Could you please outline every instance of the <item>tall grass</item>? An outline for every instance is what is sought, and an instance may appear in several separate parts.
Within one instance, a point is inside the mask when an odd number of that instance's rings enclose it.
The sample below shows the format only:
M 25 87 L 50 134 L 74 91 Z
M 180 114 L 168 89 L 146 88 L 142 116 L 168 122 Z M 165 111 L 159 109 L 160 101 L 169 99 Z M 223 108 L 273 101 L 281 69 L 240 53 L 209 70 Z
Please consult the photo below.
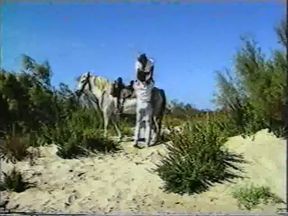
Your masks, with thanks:
M 238 200 L 238 206 L 243 209 L 251 210 L 257 208 L 260 204 L 264 204 L 266 205 L 270 203 L 271 204 L 279 204 L 284 203 L 282 199 L 277 196 L 276 194 L 272 193 L 269 187 L 259 186 L 250 185 L 246 185 L 246 186 L 235 189 L 232 194 L 234 198 Z
M 23 178 L 22 174 L 14 168 L 11 172 L 7 173 L 3 172 L 4 176 L 4 178 L 3 182 L 0 183 L 0 191 L 9 190 L 9 191 L 13 191 L 19 193 L 24 191 L 29 188 L 33 186 L 33 184 L 26 182 Z
M 114 152 L 119 150 L 119 144 L 103 136 L 103 132 L 101 128 L 101 119 L 96 114 L 93 110 L 80 109 L 80 110 L 73 112 L 71 116 L 61 122 L 57 122 L 53 128 L 43 127 L 42 143 L 55 144 L 59 146 L 59 150 L 57 154 L 61 157 L 67 159 L 80 157 L 89 155 L 90 152 L 101 152 L 105 153 Z
M 35 140 L 33 136 L 31 134 L 22 132 L 15 132 L 14 126 L 11 132 L 7 132 L 3 134 L 2 138 L 0 138 L 0 158 L 5 161 L 15 163 L 24 159 L 28 157 L 26 156 L 31 156 L 28 150 L 28 147 L 34 145 Z

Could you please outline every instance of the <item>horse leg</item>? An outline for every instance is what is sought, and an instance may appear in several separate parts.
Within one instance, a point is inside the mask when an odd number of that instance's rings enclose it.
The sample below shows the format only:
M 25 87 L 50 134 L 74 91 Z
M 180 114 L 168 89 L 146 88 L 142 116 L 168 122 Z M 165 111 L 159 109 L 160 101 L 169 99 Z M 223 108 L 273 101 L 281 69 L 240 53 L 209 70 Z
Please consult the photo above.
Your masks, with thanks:
M 151 140 L 151 133 L 153 129 L 152 124 L 153 124 L 152 109 L 150 103 L 147 108 L 146 106 L 145 113 L 145 142 L 146 146 L 150 146 Z
M 109 114 L 108 116 L 107 112 L 104 112 L 103 116 L 104 118 L 104 137 L 107 137 L 107 133 L 109 122 Z
M 157 123 L 158 127 L 158 137 L 161 137 L 162 123 L 162 117 L 164 116 L 160 116 L 158 119 Z
M 152 134 L 151 135 L 152 139 L 151 137 L 151 144 L 150 144 L 151 146 L 156 144 L 158 137 L 158 127 L 155 117 L 153 116 L 151 120 L 153 121 L 151 122 L 153 126 L 151 129 Z
M 137 145 L 139 140 L 140 130 L 140 126 L 142 125 L 140 125 L 142 121 L 142 114 L 140 109 L 139 111 L 136 107 L 136 124 L 134 134 L 134 144 Z
M 112 122 L 116 131 L 118 135 L 118 140 L 121 141 L 122 139 L 122 134 L 115 119 L 113 119 Z

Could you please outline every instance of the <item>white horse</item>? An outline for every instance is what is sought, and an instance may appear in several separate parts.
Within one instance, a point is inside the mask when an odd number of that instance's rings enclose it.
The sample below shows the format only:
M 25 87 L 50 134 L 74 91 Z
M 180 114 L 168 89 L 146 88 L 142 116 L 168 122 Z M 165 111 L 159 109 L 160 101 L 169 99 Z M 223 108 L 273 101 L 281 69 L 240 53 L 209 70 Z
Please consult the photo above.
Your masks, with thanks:
M 79 97 L 86 92 L 91 93 L 95 96 L 96 102 L 97 107 L 101 110 L 103 116 L 104 124 L 104 136 L 107 136 L 107 129 L 110 122 L 114 125 L 120 141 L 122 137 L 122 134 L 118 126 L 117 103 L 116 98 L 111 95 L 112 85 L 108 80 L 103 77 L 92 75 L 88 72 L 82 74 L 79 79 L 77 88 L 76 92 Z M 154 87 L 151 100 L 153 112 L 152 123 L 152 127 L 153 129 L 151 145 L 155 144 L 160 136 L 161 132 L 162 121 L 166 107 L 166 98 L 164 90 Z M 136 98 L 128 98 L 124 101 L 122 113 L 125 114 L 136 115 Z

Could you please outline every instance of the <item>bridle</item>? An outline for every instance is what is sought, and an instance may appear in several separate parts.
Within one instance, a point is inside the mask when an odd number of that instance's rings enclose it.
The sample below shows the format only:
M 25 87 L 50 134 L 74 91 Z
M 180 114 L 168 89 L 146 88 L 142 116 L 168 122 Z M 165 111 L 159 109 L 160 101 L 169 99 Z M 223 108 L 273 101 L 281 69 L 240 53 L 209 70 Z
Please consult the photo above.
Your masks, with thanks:
M 92 87 L 90 79 L 91 77 L 90 73 L 88 73 L 86 79 L 85 78 L 84 83 L 81 88 L 81 89 L 76 91 L 76 95 L 77 95 L 79 101 L 79 97 L 80 98 L 82 94 L 84 94 L 96 104 L 98 108 L 100 108 L 99 106 L 99 102 L 98 98 L 92 93 L 92 91 Z M 89 92 L 87 92 L 86 90 L 85 92 L 85 88 L 87 84 L 88 86 L 88 87 Z M 91 98 L 91 96 L 92 95 L 95 97 Z M 93 94 L 90 94 L 88 93 L 90 92 L 91 93 Z
M 92 87 L 90 81 L 90 77 L 91 77 L 90 73 L 88 73 L 86 79 L 85 78 L 84 83 L 81 88 L 81 89 L 76 92 L 77 96 L 80 97 L 81 95 L 82 93 L 83 95 L 86 86 L 88 83 L 88 88 L 90 92 L 92 89 Z

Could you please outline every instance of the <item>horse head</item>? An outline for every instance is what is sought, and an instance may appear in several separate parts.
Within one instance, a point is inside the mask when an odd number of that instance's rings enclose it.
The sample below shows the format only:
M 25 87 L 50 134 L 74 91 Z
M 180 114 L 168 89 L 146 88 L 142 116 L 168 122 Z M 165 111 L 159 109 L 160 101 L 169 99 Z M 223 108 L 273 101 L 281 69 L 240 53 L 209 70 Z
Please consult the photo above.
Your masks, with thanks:
M 88 86 L 88 90 L 92 91 L 91 90 L 92 88 L 90 79 L 91 77 L 91 76 L 90 72 L 85 72 L 87 73 L 83 73 L 79 78 L 78 83 L 76 90 L 76 92 L 75 92 L 78 97 L 80 97 L 87 88 Z

